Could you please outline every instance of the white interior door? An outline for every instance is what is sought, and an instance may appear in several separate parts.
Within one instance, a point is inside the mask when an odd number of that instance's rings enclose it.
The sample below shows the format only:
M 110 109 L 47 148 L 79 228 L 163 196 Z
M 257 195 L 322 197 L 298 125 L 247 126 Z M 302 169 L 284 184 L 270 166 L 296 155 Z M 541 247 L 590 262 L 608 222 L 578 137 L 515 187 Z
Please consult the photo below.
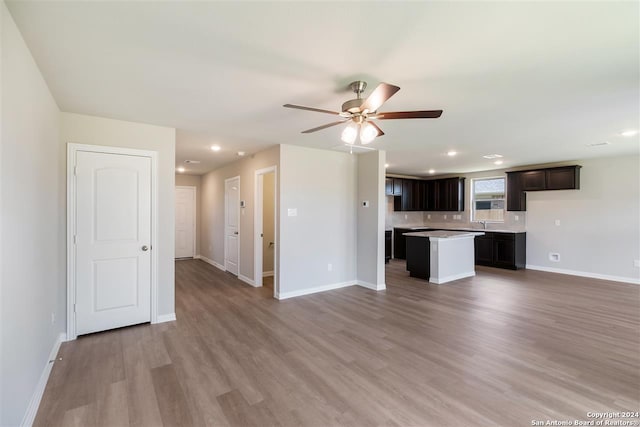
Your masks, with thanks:
M 78 335 L 151 321 L 151 158 L 139 156 L 80 151 L 76 155 L 76 232 L 75 261 L 76 283 L 76 330 Z
M 239 197 L 240 189 L 240 178 L 237 177 L 225 180 L 225 269 L 236 276 L 238 275 L 239 243 L 239 223 L 240 201 Z
M 186 258 L 195 256 L 195 213 L 196 197 L 195 187 L 176 187 L 175 196 L 175 258 Z

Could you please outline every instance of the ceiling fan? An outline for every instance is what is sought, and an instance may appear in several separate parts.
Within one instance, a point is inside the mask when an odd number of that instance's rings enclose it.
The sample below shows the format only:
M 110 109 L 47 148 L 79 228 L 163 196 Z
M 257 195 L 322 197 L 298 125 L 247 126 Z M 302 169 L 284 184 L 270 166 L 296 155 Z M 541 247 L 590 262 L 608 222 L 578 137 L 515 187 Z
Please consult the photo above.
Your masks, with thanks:
M 385 134 L 373 120 L 407 119 L 420 118 L 437 118 L 441 116 L 442 110 L 411 111 L 401 112 L 377 112 L 378 108 L 399 90 L 400 87 L 381 82 L 377 87 L 366 99 L 360 98 L 368 83 L 362 81 L 355 81 L 349 84 L 352 91 L 356 93 L 357 98 L 349 100 L 342 104 L 341 112 L 289 104 L 284 104 L 282 107 L 306 110 L 340 116 L 341 120 L 303 131 L 301 133 L 311 133 L 344 123 L 351 122 L 342 130 L 341 140 L 348 144 L 353 144 L 359 135 L 361 144 L 369 144 L 377 137 Z

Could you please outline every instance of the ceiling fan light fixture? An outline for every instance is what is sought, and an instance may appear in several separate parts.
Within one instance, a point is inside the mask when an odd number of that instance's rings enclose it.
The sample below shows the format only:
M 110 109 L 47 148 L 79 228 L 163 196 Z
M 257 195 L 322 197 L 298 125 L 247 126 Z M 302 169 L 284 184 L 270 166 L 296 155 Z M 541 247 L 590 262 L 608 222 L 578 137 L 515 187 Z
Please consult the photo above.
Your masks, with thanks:
M 355 141 L 358 135 L 358 126 L 357 124 L 352 122 L 343 129 L 341 136 L 341 140 L 346 143 L 349 144 L 353 144 Z
M 368 144 L 372 142 L 378 135 L 378 131 L 370 122 L 366 122 L 362 124 L 360 132 L 360 140 L 362 144 Z

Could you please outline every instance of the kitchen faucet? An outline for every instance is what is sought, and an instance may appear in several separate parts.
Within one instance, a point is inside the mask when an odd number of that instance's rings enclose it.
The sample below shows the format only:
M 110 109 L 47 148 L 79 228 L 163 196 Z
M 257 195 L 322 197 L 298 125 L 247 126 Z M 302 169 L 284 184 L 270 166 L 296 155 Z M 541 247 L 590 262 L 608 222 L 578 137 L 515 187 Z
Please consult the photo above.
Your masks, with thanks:
M 484 221 L 477 221 L 481 224 L 482 224 L 484 230 L 486 230 L 487 221 L 486 220 Z

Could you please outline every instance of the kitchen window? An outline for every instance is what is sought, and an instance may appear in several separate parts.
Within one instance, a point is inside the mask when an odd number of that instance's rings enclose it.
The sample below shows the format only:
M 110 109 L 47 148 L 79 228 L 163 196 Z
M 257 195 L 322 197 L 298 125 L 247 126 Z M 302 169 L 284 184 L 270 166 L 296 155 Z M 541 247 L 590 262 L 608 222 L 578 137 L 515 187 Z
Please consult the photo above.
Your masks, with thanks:
M 471 183 L 472 187 L 472 198 L 471 202 L 472 210 L 472 221 L 500 222 L 504 222 L 505 202 L 505 177 L 499 178 L 491 178 L 473 179 Z

